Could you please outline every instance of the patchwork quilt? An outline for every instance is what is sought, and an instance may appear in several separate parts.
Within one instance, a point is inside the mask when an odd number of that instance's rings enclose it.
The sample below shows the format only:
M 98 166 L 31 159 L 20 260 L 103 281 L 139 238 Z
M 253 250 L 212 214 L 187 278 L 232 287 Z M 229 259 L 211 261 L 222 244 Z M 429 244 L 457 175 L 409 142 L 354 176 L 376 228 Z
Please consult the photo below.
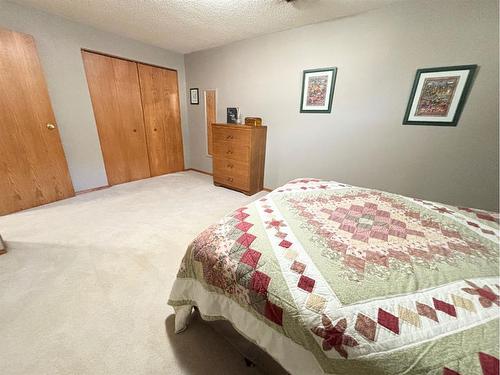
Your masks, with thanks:
M 168 302 L 176 309 L 176 331 L 186 329 L 192 307 L 197 306 L 204 319 L 227 319 L 243 335 L 267 351 L 290 373 L 307 374 L 499 374 L 499 214 L 463 207 L 456 207 L 365 188 L 316 179 L 298 179 L 237 210 L 203 232 L 189 245 Z

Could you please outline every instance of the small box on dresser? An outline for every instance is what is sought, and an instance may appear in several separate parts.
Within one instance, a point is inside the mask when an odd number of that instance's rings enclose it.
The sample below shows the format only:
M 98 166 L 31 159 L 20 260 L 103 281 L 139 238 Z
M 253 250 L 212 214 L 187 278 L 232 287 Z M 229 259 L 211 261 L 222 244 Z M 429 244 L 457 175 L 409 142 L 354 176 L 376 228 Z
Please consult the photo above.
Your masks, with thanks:
M 264 189 L 263 185 L 265 158 L 267 127 L 263 126 L 233 125 L 231 124 L 212 124 L 213 150 L 213 177 L 215 186 L 222 186 L 243 192 L 248 195 L 252 195 Z

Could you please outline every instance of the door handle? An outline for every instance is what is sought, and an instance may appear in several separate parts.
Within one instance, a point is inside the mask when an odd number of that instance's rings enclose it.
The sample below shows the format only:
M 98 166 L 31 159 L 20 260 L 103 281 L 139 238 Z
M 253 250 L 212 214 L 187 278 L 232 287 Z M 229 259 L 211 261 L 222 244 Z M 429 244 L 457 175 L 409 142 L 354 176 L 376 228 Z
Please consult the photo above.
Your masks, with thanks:
M 53 130 L 57 127 L 55 125 L 51 123 L 47 123 L 46 127 L 48 128 L 46 129 Z

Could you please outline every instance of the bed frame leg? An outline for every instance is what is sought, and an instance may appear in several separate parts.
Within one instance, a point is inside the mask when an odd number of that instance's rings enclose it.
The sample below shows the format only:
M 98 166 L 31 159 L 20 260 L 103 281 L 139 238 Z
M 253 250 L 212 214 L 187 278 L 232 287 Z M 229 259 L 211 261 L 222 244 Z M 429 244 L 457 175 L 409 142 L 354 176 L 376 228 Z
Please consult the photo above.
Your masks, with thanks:
M 6 246 L 0 234 L 0 255 L 5 254 L 7 251 Z
M 245 357 L 244 356 L 244 360 L 247 367 L 255 367 L 255 363 L 253 362 L 249 359 Z

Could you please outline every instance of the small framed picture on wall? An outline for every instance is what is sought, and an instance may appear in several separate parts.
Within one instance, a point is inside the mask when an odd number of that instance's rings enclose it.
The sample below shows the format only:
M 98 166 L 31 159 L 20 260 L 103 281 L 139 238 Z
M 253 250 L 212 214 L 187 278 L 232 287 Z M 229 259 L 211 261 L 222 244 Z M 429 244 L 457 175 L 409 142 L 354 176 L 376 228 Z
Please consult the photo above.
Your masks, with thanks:
M 465 103 L 468 93 L 470 90 L 477 65 L 463 65 L 459 66 L 419 69 L 416 74 L 403 122 L 403 124 L 414 125 L 456 126 Z
M 303 76 L 300 111 L 302 113 L 329 113 L 331 112 L 334 90 L 337 68 L 332 67 L 330 68 L 326 68 L 307 70 L 303 70 Z
M 199 89 L 197 88 L 191 88 L 190 91 L 190 104 L 193 105 L 198 105 L 199 103 Z

